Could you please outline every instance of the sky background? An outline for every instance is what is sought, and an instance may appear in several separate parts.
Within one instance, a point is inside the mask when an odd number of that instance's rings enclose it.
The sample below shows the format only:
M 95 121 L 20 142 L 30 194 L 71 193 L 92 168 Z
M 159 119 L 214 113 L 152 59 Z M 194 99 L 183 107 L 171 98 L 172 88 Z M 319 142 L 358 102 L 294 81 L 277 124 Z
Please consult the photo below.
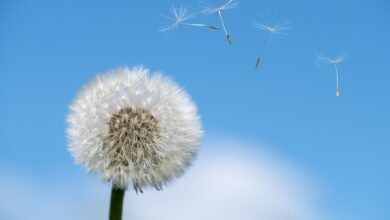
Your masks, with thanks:
M 228 145 L 231 152 L 241 152 L 257 161 L 253 167 L 265 168 L 258 162 L 265 158 L 263 152 L 271 152 L 275 160 L 294 168 L 301 181 L 313 186 L 315 193 L 298 191 L 302 184 L 289 190 L 307 195 L 316 199 L 318 213 L 325 213 L 333 219 L 384 220 L 389 219 L 390 187 L 390 116 L 390 69 L 388 62 L 390 47 L 390 3 L 384 0 L 332 1 L 283 1 L 279 0 L 241 1 L 236 8 L 223 14 L 233 45 L 228 46 L 223 32 L 185 26 L 177 30 L 165 33 L 157 32 L 170 23 L 161 15 L 167 15 L 171 6 L 187 6 L 192 12 L 201 9 L 202 1 L 154 1 L 150 0 L 126 1 L 44 1 L 0 0 L 0 162 L 1 194 L 18 190 L 19 185 L 32 194 L 32 199 L 52 194 L 47 190 L 60 191 L 70 196 L 59 205 L 70 205 L 75 197 L 83 191 L 90 182 L 102 196 L 101 210 L 105 210 L 110 188 L 100 188 L 98 177 L 85 174 L 82 167 L 76 166 L 67 150 L 65 133 L 68 105 L 84 82 L 100 72 L 121 66 L 143 65 L 153 71 L 160 70 L 175 80 L 189 92 L 199 108 L 205 131 L 203 150 L 209 159 L 213 155 L 224 155 L 226 140 L 234 139 L 236 144 Z M 260 69 L 254 70 L 257 53 L 266 34 L 252 27 L 255 22 L 275 24 L 289 19 L 292 28 L 288 35 L 279 37 L 265 48 Z M 335 97 L 335 78 L 332 66 L 317 67 L 313 58 L 320 52 L 334 57 L 340 51 L 347 51 L 347 61 L 339 66 L 340 76 L 340 97 Z M 7 199 L 3 197 L 0 201 L 0 219 L 26 219 L 15 215 L 7 205 Z M 219 25 L 218 16 L 201 14 L 192 21 Z M 243 199 L 260 206 L 258 200 L 250 200 L 258 194 L 249 195 Z M 247 156 L 238 157 L 234 160 L 239 164 L 245 163 Z M 32 205 L 26 202 L 22 209 L 36 211 Z M 289 181 L 288 172 L 280 171 L 284 176 L 281 181 Z M 159 200 L 158 194 L 153 194 L 148 203 Z M 59 197 L 48 197 L 44 201 L 49 204 Z M 226 179 L 241 172 L 224 173 Z M 243 166 L 246 171 L 253 165 Z M 208 179 L 206 175 L 196 180 Z M 256 186 L 247 188 L 256 191 Z

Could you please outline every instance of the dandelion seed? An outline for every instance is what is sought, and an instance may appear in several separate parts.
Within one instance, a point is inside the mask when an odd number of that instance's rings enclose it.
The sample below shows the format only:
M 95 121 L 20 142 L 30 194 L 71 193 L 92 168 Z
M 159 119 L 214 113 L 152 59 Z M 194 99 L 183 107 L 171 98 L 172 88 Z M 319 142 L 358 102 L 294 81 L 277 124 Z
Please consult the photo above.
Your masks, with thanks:
M 273 26 L 261 24 L 259 23 L 255 23 L 255 28 L 256 28 L 267 33 L 261 45 L 256 62 L 255 69 L 258 69 L 261 63 L 261 57 L 267 43 L 275 37 L 275 35 L 287 35 L 286 31 L 292 28 L 289 25 L 288 27 L 288 22 L 284 22 L 284 23 L 277 25 Z
M 336 96 L 338 96 L 340 95 L 339 84 L 339 79 L 338 64 L 339 64 L 345 61 L 345 55 L 344 53 L 340 53 L 339 55 L 334 58 L 330 58 L 326 56 L 322 55 L 317 55 L 316 58 L 317 64 L 330 64 L 334 66 L 336 78 Z
M 186 8 L 181 6 L 178 10 L 174 7 L 173 6 L 170 10 L 170 12 L 171 16 L 163 16 L 174 23 L 165 28 L 159 31 L 162 32 L 172 30 L 177 28 L 182 25 L 197 27 L 205 27 L 214 30 L 219 30 L 220 28 L 216 26 L 212 25 L 196 23 L 189 23 L 186 21 L 194 17 L 194 14 L 190 14 L 188 13 Z
M 230 10 L 236 7 L 238 3 L 234 0 L 230 0 L 224 4 L 215 7 L 213 6 L 206 7 L 206 8 L 204 11 L 211 14 L 217 13 L 219 17 L 222 27 L 224 31 L 229 45 L 231 45 L 231 37 L 228 31 L 227 30 L 222 14 L 222 12 Z

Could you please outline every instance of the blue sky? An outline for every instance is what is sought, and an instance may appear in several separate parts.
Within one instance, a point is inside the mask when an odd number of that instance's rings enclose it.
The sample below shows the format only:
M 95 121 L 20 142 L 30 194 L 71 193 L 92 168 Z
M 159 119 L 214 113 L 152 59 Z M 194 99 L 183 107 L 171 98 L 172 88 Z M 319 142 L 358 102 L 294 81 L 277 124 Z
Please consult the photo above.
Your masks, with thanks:
M 183 5 L 194 11 L 199 9 L 199 1 L 22 1 L 1 0 L 0 8 L 0 166 L 21 171 L 31 176 L 45 179 L 49 182 L 59 178 L 59 173 L 78 177 L 83 175 L 66 150 L 65 121 L 69 103 L 83 83 L 97 73 L 119 66 L 143 65 L 154 70 L 161 70 L 173 78 L 187 90 L 198 105 L 205 129 L 205 139 L 212 139 L 217 136 L 228 136 L 263 144 L 273 151 L 286 156 L 311 175 L 319 182 L 324 193 L 324 209 L 344 219 L 389 219 L 390 177 L 388 170 L 390 166 L 390 119 L 389 115 L 390 105 L 390 69 L 388 63 L 388 54 L 390 50 L 389 2 L 384 0 L 332 1 L 283 1 L 279 0 L 249 1 L 240 1 L 238 7 L 224 14 L 225 21 L 232 38 L 232 45 L 228 47 L 223 32 L 187 27 L 168 33 L 157 32 L 168 23 L 161 15 L 166 14 L 172 5 Z M 265 48 L 262 65 L 258 71 L 253 70 L 258 50 L 265 34 L 253 28 L 253 22 L 266 22 L 277 23 L 288 19 L 293 27 L 287 36 L 282 36 Z M 339 66 L 341 97 L 335 97 L 335 77 L 331 66 L 319 68 L 315 65 L 314 58 L 317 53 L 336 55 L 341 49 L 348 53 L 347 61 Z M 218 25 L 218 16 L 206 15 L 193 20 Z

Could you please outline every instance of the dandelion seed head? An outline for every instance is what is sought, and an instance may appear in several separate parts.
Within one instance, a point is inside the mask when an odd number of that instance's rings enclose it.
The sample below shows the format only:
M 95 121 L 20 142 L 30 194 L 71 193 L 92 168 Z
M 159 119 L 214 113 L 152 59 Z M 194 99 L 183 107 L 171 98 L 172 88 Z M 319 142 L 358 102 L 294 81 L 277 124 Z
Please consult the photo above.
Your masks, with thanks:
M 321 54 L 316 55 L 316 63 L 320 65 L 323 64 L 337 64 L 342 63 L 344 62 L 346 58 L 346 54 L 344 53 L 339 53 L 338 55 L 332 58 Z
M 270 34 L 271 35 L 277 35 L 275 34 L 283 35 L 287 35 L 287 31 L 293 28 L 287 24 L 289 23 L 287 22 L 282 23 L 277 25 L 267 25 L 259 23 L 255 23 L 254 26 L 256 28 L 262 31 L 264 31 Z
M 344 54 L 339 54 L 338 56 L 333 59 L 332 60 L 333 65 L 334 64 L 339 63 L 341 63 L 345 61 L 346 55 Z
M 181 6 L 183 7 L 178 8 L 178 9 L 173 6 L 170 10 L 170 16 L 163 16 L 165 17 L 172 22 L 174 23 L 165 28 L 159 31 L 161 31 L 162 32 L 174 29 L 181 25 L 182 24 L 189 19 L 193 17 L 193 15 L 190 15 L 185 7 Z
M 238 5 L 238 2 L 234 0 L 229 0 L 229 1 L 223 4 L 216 6 L 206 6 L 204 10 L 204 12 L 209 13 L 215 13 L 219 12 L 226 11 L 230 10 L 234 8 Z
M 89 172 L 98 173 L 104 181 L 111 181 L 114 186 L 121 188 L 126 188 L 131 184 L 137 192 L 143 192 L 144 188 L 153 187 L 159 190 L 170 181 L 181 175 L 193 161 L 197 152 L 202 133 L 201 123 L 195 106 L 186 92 L 169 79 L 159 74 L 151 75 L 149 71 L 141 67 L 135 68 L 119 68 L 100 75 L 84 86 L 70 106 L 70 112 L 67 118 L 68 124 L 67 133 L 69 145 L 69 150 L 77 163 L 84 164 Z

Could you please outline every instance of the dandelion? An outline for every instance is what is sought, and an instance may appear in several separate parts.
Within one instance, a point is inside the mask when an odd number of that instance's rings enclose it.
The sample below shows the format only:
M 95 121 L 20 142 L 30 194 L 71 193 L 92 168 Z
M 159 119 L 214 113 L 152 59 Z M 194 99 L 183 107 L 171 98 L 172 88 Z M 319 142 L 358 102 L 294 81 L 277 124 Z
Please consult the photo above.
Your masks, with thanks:
M 159 31 L 162 32 L 172 30 L 177 28 L 182 25 L 197 27 L 206 27 L 210 29 L 217 30 L 221 29 L 220 28 L 212 25 L 195 23 L 189 23 L 186 21 L 194 17 L 194 15 L 192 14 L 188 14 L 187 10 L 185 7 L 181 7 L 178 9 L 177 9 L 174 7 L 173 6 L 170 10 L 170 12 L 171 16 L 163 16 L 165 17 L 173 23 L 167 27 Z
M 98 76 L 84 86 L 70 106 L 70 112 L 67 118 L 68 124 L 67 133 L 69 145 L 69 150 L 77 163 L 85 165 L 88 172 L 98 173 L 103 180 L 112 183 L 112 189 L 110 213 L 110 219 L 121 219 L 124 192 L 130 184 L 135 191 L 143 193 L 144 188 L 153 188 L 160 190 L 169 182 L 178 177 L 189 167 L 198 151 L 198 147 L 202 132 L 200 120 L 197 114 L 197 109 L 187 93 L 172 81 L 158 73 L 151 75 L 150 71 L 140 67 L 135 68 L 121 68 L 113 70 Z
M 277 25 L 273 26 L 257 23 L 255 23 L 255 28 L 256 28 L 262 31 L 266 32 L 266 35 L 260 48 L 256 62 L 255 69 L 256 67 L 257 70 L 261 63 L 261 57 L 266 45 L 270 39 L 272 41 L 276 34 L 277 35 L 287 35 L 286 31 L 292 28 L 289 25 L 288 27 L 288 22 L 284 22 L 284 23 Z
M 222 12 L 230 10 L 236 7 L 238 4 L 239 3 L 234 0 L 230 0 L 224 4 L 214 7 L 215 6 L 206 7 L 206 9 L 204 11 L 211 14 L 218 13 L 219 18 L 224 31 L 229 45 L 231 45 L 231 37 L 226 28 L 222 14 Z
M 339 96 L 340 92 L 339 87 L 339 79 L 338 64 L 339 64 L 345 61 L 345 54 L 341 53 L 339 55 L 334 58 L 330 58 L 326 56 L 322 55 L 317 55 L 316 58 L 318 64 L 330 64 L 334 66 L 336 78 L 336 96 Z

